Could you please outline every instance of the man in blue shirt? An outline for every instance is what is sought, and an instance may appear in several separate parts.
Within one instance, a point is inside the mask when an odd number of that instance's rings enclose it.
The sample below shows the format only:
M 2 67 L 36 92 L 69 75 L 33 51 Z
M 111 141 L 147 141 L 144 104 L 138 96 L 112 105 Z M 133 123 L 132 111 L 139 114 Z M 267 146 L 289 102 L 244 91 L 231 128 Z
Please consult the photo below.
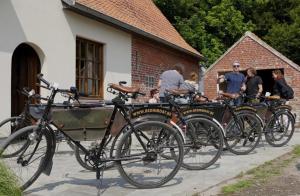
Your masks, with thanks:
M 239 94 L 241 91 L 245 91 L 246 88 L 245 83 L 246 78 L 245 77 L 242 73 L 239 72 L 240 68 L 240 65 L 238 61 L 235 61 L 233 64 L 233 71 L 224 75 L 219 76 L 219 82 L 221 83 L 225 81 L 227 82 L 227 88 L 226 93 L 235 94 Z M 240 105 L 242 101 L 241 98 L 237 97 L 237 98 L 233 100 L 233 104 L 236 105 Z

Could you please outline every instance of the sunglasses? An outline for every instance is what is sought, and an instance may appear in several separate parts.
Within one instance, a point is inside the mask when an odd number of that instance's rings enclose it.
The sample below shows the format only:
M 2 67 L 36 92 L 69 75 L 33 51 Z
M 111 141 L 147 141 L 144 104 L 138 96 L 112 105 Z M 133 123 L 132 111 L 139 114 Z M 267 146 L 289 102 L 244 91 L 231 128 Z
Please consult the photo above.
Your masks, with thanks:
M 237 65 L 233 65 L 234 68 L 239 68 L 241 66 Z

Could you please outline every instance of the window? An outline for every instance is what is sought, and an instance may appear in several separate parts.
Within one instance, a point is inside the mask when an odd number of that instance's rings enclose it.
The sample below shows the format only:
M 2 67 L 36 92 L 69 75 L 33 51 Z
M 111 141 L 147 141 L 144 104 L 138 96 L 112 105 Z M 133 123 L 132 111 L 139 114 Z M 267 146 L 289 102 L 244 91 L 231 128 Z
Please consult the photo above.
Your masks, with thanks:
M 76 86 L 79 92 L 83 93 L 91 97 L 99 98 L 103 98 L 103 44 L 98 43 L 87 40 L 81 38 L 77 38 L 76 41 Z
M 145 76 L 145 86 L 148 87 L 153 88 L 155 83 L 155 78 L 152 76 Z

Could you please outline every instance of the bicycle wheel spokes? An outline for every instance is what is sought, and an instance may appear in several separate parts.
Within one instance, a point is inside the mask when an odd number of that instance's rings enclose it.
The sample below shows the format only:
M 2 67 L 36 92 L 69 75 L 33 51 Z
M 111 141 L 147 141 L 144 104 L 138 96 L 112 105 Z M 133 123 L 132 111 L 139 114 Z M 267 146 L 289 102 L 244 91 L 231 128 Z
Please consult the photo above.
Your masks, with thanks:
M 195 118 L 187 120 L 187 133 L 186 142 L 184 145 L 185 148 L 184 153 L 183 167 L 196 170 L 200 169 L 204 169 L 210 166 L 215 163 L 220 156 L 222 152 L 223 144 L 223 137 L 221 129 L 215 125 L 212 121 L 202 118 Z
M 138 139 L 134 132 L 130 131 L 124 134 L 119 143 L 116 154 L 116 158 L 122 160 L 118 162 L 118 167 L 121 175 L 131 184 L 139 188 L 155 188 L 160 186 L 172 179 L 177 172 L 181 165 L 183 152 L 182 141 L 180 137 L 176 131 L 164 123 L 153 122 L 149 121 L 137 125 L 134 127 L 141 139 L 141 143 Z M 171 159 L 164 158 L 163 154 L 168 154 Z
M 259 142 L 261 137 L 261 125 L 259 119 L 254 115 L 247 113 L 241 113 L 237 115 L 237 120 L 232 119 L 229 123 L 227 128 L 226 130 L 228 134 L 225 143 L 227 148 L 233 153 L 238 155 L 242 155 L 250 153 L 251 151 L 255 149 Z
M 266 140 L 269 144 L 273 146 L 278 147 L 285 145 L 291 138 L 293 134 L 294 130 L 294 121 L 291 115 L 290 114 L 283 111 L 273 116 L 270 121 L 267 125 L 265 129 L 265 134 Z
M 25 189 L 33 183 L 43 170 L 47 159 L 50 152 L 50 147 L 49 149 L 50 141 L 49 136 L 42 133 L 36 133 L 32 130 L 28 130 L 20 133 L 16 133 L 9 137 L 6 142 L 3 146 L 3 150 L 1 160 L 15 177 L 19 186 L 23 189 Z

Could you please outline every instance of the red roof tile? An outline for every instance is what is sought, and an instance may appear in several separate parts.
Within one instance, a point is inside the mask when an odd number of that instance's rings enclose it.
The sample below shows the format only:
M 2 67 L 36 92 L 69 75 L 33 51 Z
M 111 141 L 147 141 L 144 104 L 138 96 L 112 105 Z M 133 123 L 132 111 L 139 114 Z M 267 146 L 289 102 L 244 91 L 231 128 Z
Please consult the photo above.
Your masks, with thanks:
M 173 44 L 186 51 L 195 55 L 196 56 L 201 57 L 202 55 L 188 44 L 180 35 L 176 30 L 161 12 L 155 5 L 152 0 L 74 0 L 79 4 L 89 8 L 124 23 L 139 29 L 154 36 L 166 41 L 173 45 Z

